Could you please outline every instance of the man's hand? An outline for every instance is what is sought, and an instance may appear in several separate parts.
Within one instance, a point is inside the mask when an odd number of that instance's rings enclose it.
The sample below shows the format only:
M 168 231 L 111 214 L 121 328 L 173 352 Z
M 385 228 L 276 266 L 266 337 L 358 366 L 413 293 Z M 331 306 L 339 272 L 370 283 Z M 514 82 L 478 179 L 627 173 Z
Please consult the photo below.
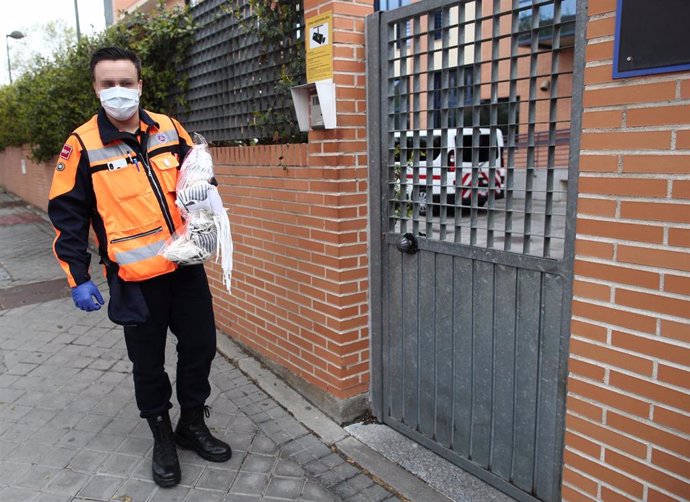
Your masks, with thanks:
M 89 280 L 73 288 L 71 292 L 73 300 L 76 306 L 82 310 L 89 312 L 92 311 L 99 310 L 104 303 L 103 298 L 97 287 L 93 282 Z

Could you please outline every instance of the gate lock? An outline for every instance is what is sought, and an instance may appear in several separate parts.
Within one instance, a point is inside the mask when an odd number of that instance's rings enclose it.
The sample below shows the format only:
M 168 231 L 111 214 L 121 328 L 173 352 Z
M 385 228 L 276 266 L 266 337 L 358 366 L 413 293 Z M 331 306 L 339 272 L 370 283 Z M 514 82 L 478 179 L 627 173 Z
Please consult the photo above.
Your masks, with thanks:
M 412 255 L 418 252 L 418 242 L 415 236 L 411 233 L 406 233 L 400 238 L 396 244 L 397 249 L 402 252 L 408 254 Z

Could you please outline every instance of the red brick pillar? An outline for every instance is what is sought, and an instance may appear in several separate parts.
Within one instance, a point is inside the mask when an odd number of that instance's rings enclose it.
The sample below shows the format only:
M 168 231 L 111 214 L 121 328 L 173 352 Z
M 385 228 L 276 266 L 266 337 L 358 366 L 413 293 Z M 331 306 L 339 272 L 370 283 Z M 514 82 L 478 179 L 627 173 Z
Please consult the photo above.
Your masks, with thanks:
M 364 397 L 369 385 L 369 368 L 367 227 L 368 204 L 367 175 L 365 42 L 364 37 L 365 17 L 373 12 L 373 1 L 342 1 L 304 0 L 305 19 L 331 11 L 333 18 L 333 78 L 336 88 L 337 129 L 309 132 L 309 168 L 323 176 L 310 187 L 312 217 L 305 224 L 308 229 L 313 261 L 312 299 L 313 329 L 310 333 L 314 356 L 314 383 L 335 398 L 341 410 L 337 413 L 344 418 L 363 409 Z
M 583 123 L 581 146 L 574 294 L 566 426 L 563 499 L 568 501 L 621 500 L 678 501 L 690 496 L 690 277 L 690 72 L 674 73 L 617 80 L 611 78 L 615 22 L 616 0 L 589 1 Z

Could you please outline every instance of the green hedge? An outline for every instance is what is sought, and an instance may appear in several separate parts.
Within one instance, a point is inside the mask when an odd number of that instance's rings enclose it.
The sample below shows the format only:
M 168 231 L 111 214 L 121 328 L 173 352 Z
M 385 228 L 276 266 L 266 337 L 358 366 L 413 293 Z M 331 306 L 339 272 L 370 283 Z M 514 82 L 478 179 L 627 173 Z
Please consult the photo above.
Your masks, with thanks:
M 153 111 L 174 114 L 185 107 L 184 97 L 187 84 L 185 76 L 178 71 L 183 65 L 192 42 L 194 30 L 191 17 L 186 9 L 166 10 L 161 3 L 154 13 L 134 13 L 96 36 L 83 36 L 79 43 L 48 59 L 37 60 L 30 69 L 11 85 L 0 87 L 0 148 L 30 144 L 33 159 L 38 162 L 48 161 L 56 155 L 71 132 L 97 112 L 99 104 L 92 86 L 89 64 L 91 53 L 100 46 L 117 45 L 134 50 L 142 60 L 142 77 L 143 83 L 142 106 Z

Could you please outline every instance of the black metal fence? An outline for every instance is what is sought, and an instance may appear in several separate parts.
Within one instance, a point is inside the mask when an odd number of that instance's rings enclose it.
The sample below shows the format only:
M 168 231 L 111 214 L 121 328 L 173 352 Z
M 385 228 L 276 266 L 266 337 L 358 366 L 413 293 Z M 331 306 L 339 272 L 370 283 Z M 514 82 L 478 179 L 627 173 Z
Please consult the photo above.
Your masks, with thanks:
M 194 42 L 186 68 L 189 80 L 187 95 L 188 110 L 180 114 L 188 130 L 201 133 L 207 140 L 218 143 L 245 142 L 255 140 L 260 142 L 283 141 L 299 141 L 300 135 L 289 91 L 280 85 L 282 67 L 285 62 L 286 46 L 273 47 L 246 29 L 252 13 L 248 0 L 203 0 L 190 9 L 197 28 Z M 301 36 L 300 29 L 304 22 L 295 26 L 295 33 L 287 38 L 287 43 L 295 43 Z M 305 83 L 306 77 L 302 74 L 297 76 L 298 83 Z

